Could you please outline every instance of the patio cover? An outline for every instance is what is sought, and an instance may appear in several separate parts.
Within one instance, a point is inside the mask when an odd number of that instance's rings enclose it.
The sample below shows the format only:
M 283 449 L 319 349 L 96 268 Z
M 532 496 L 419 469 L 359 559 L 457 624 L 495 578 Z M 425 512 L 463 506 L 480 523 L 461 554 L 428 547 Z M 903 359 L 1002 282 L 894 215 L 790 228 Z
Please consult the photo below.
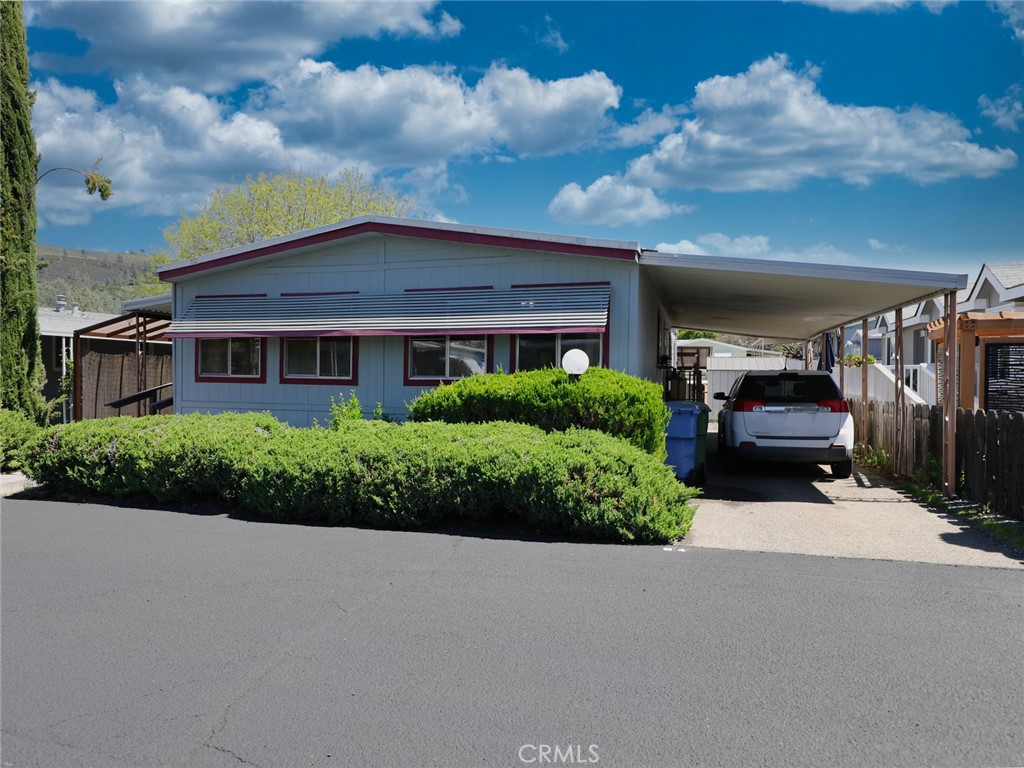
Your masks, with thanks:
M 170 324 L 170 317 L 160 313 L 144 311 L 133 311 L 122 315 L 113 317 L 75 331 L 75 338 L 109 339 L 138 342 L 161 342 L 168 341 L 164 335 Z
M 804 341 L 859 320 L 964 288 L 968 279 L 965 275 L 751 259 L 742 259 L 643 251 L 638 259 L 642 269 L 648 274 L 672 326 L 780 340 Z

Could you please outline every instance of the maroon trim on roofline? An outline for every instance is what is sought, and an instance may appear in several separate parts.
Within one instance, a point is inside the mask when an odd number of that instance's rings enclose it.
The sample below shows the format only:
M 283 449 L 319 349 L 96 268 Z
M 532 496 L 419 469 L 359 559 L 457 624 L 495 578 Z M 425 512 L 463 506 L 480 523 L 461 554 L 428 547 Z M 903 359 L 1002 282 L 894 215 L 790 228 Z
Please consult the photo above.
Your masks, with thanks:
M 611 286 L 611 281 L 591 281 L 589 282 L 570 282 L 548 283 L 514 284 L 510 286 L 513 289 L 535 288 L 564 287 L 604 286 Z
M 266 298 L 268 294 L 264 293 L 252 293 L 250 294 L 227 294 L 197 295 L 194 299 L 212 299 L 235 298 Z
M 284 292 L 280 293 L 280 297 L 294 297 L 317 296 L 340 295 L 354 295 L 359 294 L 359 291 L 351 290 L 347 291 L 331 291 L 309 292 Z
M 636 251 L 632 249 L 582 245 L 574 243 L 544 241 L 535 238 L 485 234 L 481 233 L 445 230 L 381 222 L 365 222 L 360 224 L 248 250 L 199 264 L 188 265 L 169 270 L 159 275 L 161 280 L 171 280 L 211 269 L 223 267 L 300 248 L 321 244 L 369 233 L 410 237 L 456 243 L 539 251 L 575 255 L 600 256 L 624 260 L 636 260 Z
M 314 338 L 309 336 L 298 336 L 281 337 L 278 346 L 279 368 L 279 383 L 285 385 L 297 384 L 302 385 L 358 385 L 359 339 L 355 336 L 352 341 L 352 351 L 351 356 L 352 374 L 350 378 L 295 377 L 285 375 L 285 343 L 287 339 Z

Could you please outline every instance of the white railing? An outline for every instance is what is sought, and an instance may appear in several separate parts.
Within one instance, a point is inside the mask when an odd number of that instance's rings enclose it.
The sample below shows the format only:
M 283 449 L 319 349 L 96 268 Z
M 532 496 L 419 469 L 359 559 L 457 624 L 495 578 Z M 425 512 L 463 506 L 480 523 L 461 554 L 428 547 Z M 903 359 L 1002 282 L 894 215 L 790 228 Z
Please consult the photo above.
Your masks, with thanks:
M 884 365 L 876 363 L 868 367 L 868 399 L 889 402 L 895 401 L 896 389 L 896 380 L 893 371 Z M 844 393 L 847 397 L 862 398 L 862 382 L 860 367 L 847 367 L 845 371 L 844 384 Z M 906 404 L 930 404 L 916 391 L 908 386 L 905 389 Z M 839 382 L 839 372 L 837 368 L 833 373 L 834 378 Z M 932 392 L 931 399 L 934 399 L 934 374 L 932 374 Z
M 922 363 L 914 365 L 906 365 L 904 371 L 904 378 L 905 386 L 916 393 L 929 405 L 937 405 L 936 375 L 933 364 Z M 895 377 L 895 366 L 889 365 L 888 369 Z

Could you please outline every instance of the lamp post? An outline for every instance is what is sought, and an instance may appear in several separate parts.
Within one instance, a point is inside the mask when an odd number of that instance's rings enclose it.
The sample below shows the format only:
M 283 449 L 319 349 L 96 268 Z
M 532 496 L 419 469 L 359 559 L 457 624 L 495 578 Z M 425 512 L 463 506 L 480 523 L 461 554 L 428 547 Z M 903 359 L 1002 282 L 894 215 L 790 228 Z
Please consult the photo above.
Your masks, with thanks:
M 561 363 L 562 368 L 568 374 L 571 381 L 577 381 L 580 376 L 588 370 L 589 366 L 589 357 L 582 349 L 574 348 L 565 352 L 562 358 Z

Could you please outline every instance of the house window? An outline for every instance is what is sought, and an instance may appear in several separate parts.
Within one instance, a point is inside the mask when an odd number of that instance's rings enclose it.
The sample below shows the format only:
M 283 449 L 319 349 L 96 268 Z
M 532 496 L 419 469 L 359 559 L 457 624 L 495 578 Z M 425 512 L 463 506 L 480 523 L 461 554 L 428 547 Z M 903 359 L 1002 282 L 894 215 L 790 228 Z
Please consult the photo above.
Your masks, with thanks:
M 354 380 L 354 341 L 352 337 L 311 337 L 309 338 L 288 338 L 283 341 L 283 380 L 316 380 L 320 379 L 333 380 Z
M 219 338 L 217 339 L 200 339 L 197 343 L 197 377 L 203 379 L 262 379 L 264 373 L 262 365 L 263 359 L 263 340 L 256 338 Z
M 533 370 L 549 367 L 558 367 L 565 352 L 571 349 L 580 349 L 586 353 L 592 366 L 599 367 L 603 365 L 602 353 L 603 343 L 603 334 L 589 333 L 540 334 L 520 335 L 517 341 L 516 370 Z
M 485 336 L 427 336 L 410 338 L 409 343 L 408 370 L 410 379 L 457 379 L 487 371 L 487 341 Z

